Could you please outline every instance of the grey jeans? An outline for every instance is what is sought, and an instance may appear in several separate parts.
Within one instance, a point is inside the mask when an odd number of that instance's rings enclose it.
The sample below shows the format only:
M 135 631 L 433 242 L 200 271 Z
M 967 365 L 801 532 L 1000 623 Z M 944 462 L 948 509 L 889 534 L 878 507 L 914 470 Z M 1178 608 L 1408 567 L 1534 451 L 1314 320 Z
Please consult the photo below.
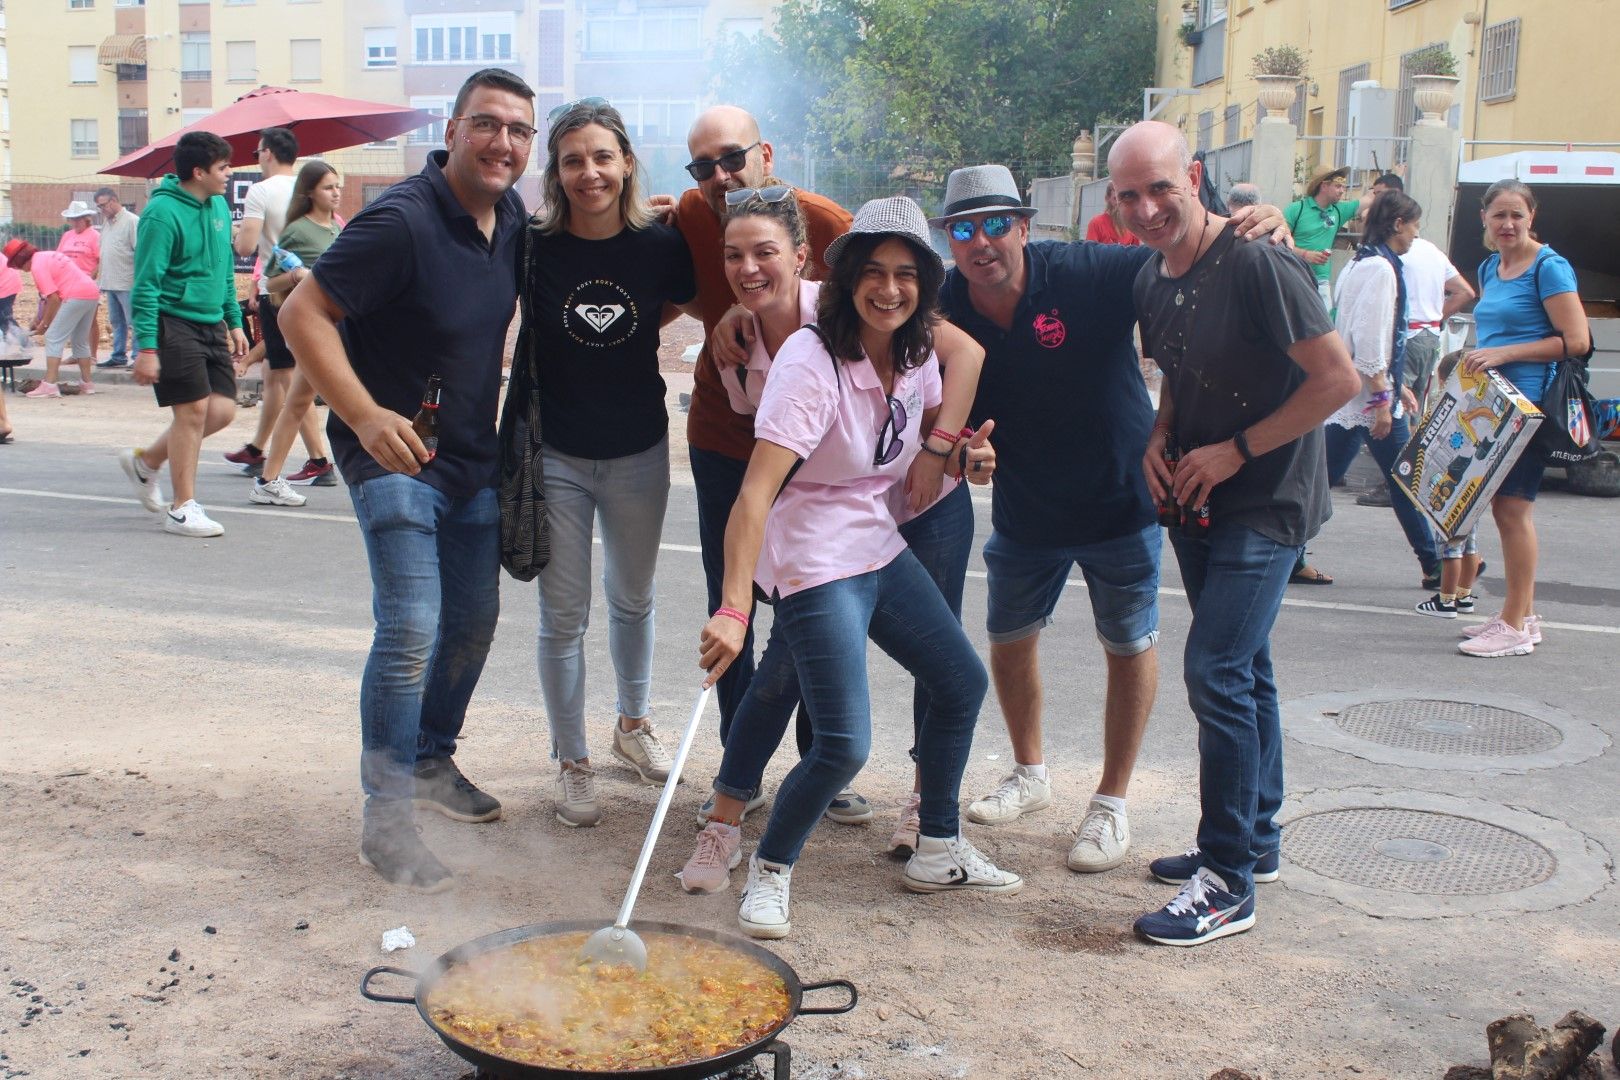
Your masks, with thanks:
M 585 730 L 585 678 L 584 637 L 590 613 L 593 527 L 600 522 L 604 561 L 602 580 L 609 614 L 608 643 L 616 678 L 618 712 L 633 719 L 647 716 L 650 706 L 650 682 L 654 640 L 654 575 L 670 484 L 668 437 L 642 453 L 606 460 L 579 458 L 542 446 L 543 487 L 550 527 L 551 559 L 539 578 L 540 620 L 538 647 L 539 680 L 551 730 L 553 757 L 574 762 L 590 756 Z

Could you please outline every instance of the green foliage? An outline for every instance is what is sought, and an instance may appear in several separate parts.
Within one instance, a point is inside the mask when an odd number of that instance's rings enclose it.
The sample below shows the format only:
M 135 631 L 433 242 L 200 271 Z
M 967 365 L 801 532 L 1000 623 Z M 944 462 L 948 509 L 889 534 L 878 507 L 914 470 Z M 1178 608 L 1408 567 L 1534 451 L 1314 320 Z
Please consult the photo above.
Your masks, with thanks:
M 1257 75 L 1277 75 L 1304 76 L 1307 68 L 1307 54 L 1295 46 L 1282 45 L 1267 47 L 1253 57 L 1252 74 Z
M 1031 167 L 1040 176 L 1067 169 L 1072 139 L 1103 115 L 1131 115 L 1138 111 L 1141 89 L 1152 80 L 1155 40 L 1153 0 L 785 0 L 773 37 L 729 40 L 716 50 L 716 95 L 753 111 L 778 151 L 807 147 L 817 155 L 817 187 L 836 199 L 844 183 L 883 181 L 928 203 L 938 198 L 948 170 L 967 164 L 1005 162 L 1024 185 Z M 872 175 L 834 176 L 835 170 Z
M 1457 77 L 1457 58 L 1444 44 L 1432 44 L 1416 50 L 1406 58 L 1406 66 L 1413 76 L 1436 76 Z
M 5 239 L 21 238 L 40 250 L 54 251 L 65 230 L 65 222 L 59 222 L 40 224 L 17 222 L 8 223 L 0 227 L 0 236 Z
M 1184 47 L 1193 48 L 1195 44 L 1195 34 L 1201 42 L 1202 29 L 1191 23 L 1182 23 L 1177 29 L 1178 37 Z

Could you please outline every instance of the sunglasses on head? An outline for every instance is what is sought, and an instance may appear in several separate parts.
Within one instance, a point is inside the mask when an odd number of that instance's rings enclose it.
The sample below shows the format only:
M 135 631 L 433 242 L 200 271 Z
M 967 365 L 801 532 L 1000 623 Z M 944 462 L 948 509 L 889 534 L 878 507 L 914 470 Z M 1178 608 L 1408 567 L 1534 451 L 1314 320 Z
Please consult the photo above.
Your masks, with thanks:
M 900 436 L 907 426 L 908 416 L 903 403 L 895 397 L 886 395 L 886 399 L 889 409 L 889 415 L 879 433 L 874 458 L 874 466 L 880 467 L 888 465 L 897 459 L 903 449 L 903 441 Z
M 773 185 L 762 188 L 743 188 L 728 190 L 725 194 L 725 203 L 727 207 L 736 207 L 755 199 L 763 203 L 772 204 L 784 201 L 792 191 L 790 187 L 783 185 Z
M 760 146 L 761 142 L 757 141 L 749 146 L 727 152 L 716 158 L 710 159 L 694 159 L 685 166 L 686 171 L 697 181 L 704 181 L 713 177 L 717 167 L 722 168 L 729 173 L 736 173 L 744 167 L 748 153 Z
M 553 108 L 547 115 L 548 126 L 554 125 L 558 119 L 576 107 L 600 108 L 611 107 L 611 103 L 606 98 L 598 96 L 588 96 L 561 104 Z
M 961 219 L 949 222 L 947 226 L 948 236 L 959 242 L 970 241 L 981 227 L 987 238 L 1001 238 L 1012 230 L 1015 214 L 987 216 L 980 223 L 972 219 Z

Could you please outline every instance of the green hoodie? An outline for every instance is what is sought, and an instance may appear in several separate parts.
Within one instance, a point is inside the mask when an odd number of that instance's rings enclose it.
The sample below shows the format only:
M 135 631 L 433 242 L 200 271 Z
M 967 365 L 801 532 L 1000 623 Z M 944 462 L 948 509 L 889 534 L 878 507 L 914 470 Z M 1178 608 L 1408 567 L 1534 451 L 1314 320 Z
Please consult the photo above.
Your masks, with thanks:
M 209 326 L 224 320 L 231 328 L 241 327 L 241 311 L 236 295 L 230 211 L 223 197 L 213 195 L 204 203 L 182 187 L 176 174 L 166 174 L 141 216 L 141 229 L 137 236 L 131 305 L 137 345 L 140 349 L 157 349 L 159 315 L 169 315 Z

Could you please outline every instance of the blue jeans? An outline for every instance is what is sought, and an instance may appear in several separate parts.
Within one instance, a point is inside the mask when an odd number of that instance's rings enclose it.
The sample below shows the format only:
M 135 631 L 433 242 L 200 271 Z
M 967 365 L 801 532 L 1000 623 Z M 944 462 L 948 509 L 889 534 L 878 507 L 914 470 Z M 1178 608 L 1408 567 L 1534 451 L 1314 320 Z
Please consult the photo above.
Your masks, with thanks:
M 542 446 L 542 486 L 550 525 L 551 560 L 539 576 L 540 622 L 538 645 L 539 679 L 551 729 L 553 757 L 574 762 L 589 757 L 584 710 L 586 669 L 583 642 L 591 604 L 592 535 L 595 523 L 600 521 L 604 555 L 603 586 L 609 613 L 608 648 L 616 677 L 618 712 L 630 718 L 648 716 L 654 639 L 655 571 L 670 482 L 667 436 L 642 453 L 604 460 L 579 458 Z
M 1269 650 L 1269 637 L 1300 547 L 1281 545 L 1243 525 L 1216 521 L 1207 538 L 1191 539 L 1175 531 L 1171 535 L 1193 616 L 1183 657 L 1189 704 L 1198 724 L 1201 814 L 1197 841 L 1206 865 L 1225 880 L 1231 892 L 1244 896 L 1253 889 L 1252 872 L 1257 855 L 1280 848 L 1280 830 L 1274 819 L 1283 799 L 1282 735 L 1278 697 Z
M 1364 439 L 1388 488 L 1393 510 L 1413 552 L 1425 573 L 1433 569 L 1440 559 L 1440 551 L 1429 520 L 1398 487 L 1391 475 L 1399 453 L 1410 437 L 1407 417 L 1393 419 L 1389 433 L 1381 439 L 1371 438 L 1367 429 L 1362 427 L 1345 428 L 1335 424 L 1325 424 L 1326 455 L 1330 482 L 1342 482 Z
M 111 352 L 109 358 L 114 361 L 125 361 L 136 351 L 133 346 L 132 303 L 132 292 L 128 290 L 103 290 L 102 296 L 107 300 L 111 339 Z
M 393 473 L 351 486 L 350 494 L 365 543 L 373 582 L 374 637 L 360 686 L 362 741 L 361 775 L 367 820 L 408 811 L 414 792 L 413 768 L 416 761 L 451 756 L 491 644 L 499 610 L 499 512 L 495 489 L 489 487 L 468 498 L 453 498 L 410 476 Z
M 866 644 L 868 637 L 925 685 L 932 700 L 916 746 L 921 786 L 920 822 L 922 835 L 953 838 L 959 831 L 958 796 L 978 712 L 989 685 L 985 669 L 937 588 L 914 555 L 905 550 L 884 568 L 798 592 L 777 601 L 771 651 L 780 648 L 789 652 L 814 733 L 810 752 L 789 772 L 774 801 L 770 821 L 756 849 L 763 860 L 792 864 L 799 857 L 805 840 L 838 793 L 851 782 L 865 762 L 870 749 L 871 723 Z M 739 709 L 735 737 L 728 740 L 715 791 L 744 800 L 757 786 L 787 722 L 783 713 L 774 733 L 749 722 L 748 713 L 771 688 L 757 678 Z
M 1062 547 L 1028 545 L 993 530 L 982 551 L 988 575 L 987 632 L 992 644 L 1012 643 L 1030 637 L 1052 622 L 1052 614 L 1066 587 L 1070 568 L 1079 564 L 1086 582 L 1098 639 L 1108 654 L 1130 657 L 1150 650 L 1158 639 L 1158 591 L 1162 545 L 1161 528 L 1153 523 L 1135 532 L 1095 542 Z
M 708 613 L 720 608 L 724 566 L 724 535 L 731 511 L 740 490 L 748 461 L 689 446 L 689 457 L 696 495 L 701 556 L 707 589 Z M 751 624 L 746 631 L 741 651 L 715 687 L 720 713 L 720 740 L 723 747 L 726 742 L 734 715 L 754 675 L 754 635 Z

